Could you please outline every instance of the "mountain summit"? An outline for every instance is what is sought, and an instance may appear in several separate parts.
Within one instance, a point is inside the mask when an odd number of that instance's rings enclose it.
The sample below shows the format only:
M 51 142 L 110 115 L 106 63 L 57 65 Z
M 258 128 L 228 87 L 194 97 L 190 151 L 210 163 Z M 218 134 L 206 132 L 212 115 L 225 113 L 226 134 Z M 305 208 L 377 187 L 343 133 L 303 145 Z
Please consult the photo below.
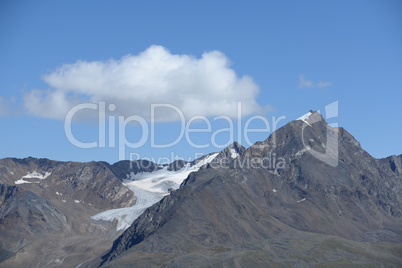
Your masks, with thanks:
M 113 165 L 102 162 L 81 163 L 52 161 L 45 159 L 0 159 L 0 262 L 0 266 L 65 267 L 132 267 L 243 267 L 335 265 L 384 266 L 396 267 L 402 265 L 402 155 L 377 160 L 362 149 L 359 142 L 343 128 L 334 128 L 327 124 L 319 112 L 311 112 L 273 132 L 265 141 L 256 143 L 247 149 L 235 142 L 220 152 L 212 153 L 190 162 L 178 160 L 168 165 L 161 165 L 144 160 L 119 162 Z
M 314 112 L 299 120 L 292 121 L 272 134 L 267 140 L 255 144 L 233 159 L 228 166 L 207 168 L 190 174 L 179 189 L 149 208 L 114 242 L 111 250 L 101 258 L 94 261 L 89 265 L 111 267 L 125 267 L 135 263 L 136 267 L 175 267 L 198 266 L 229 267 L 235 266 L 264 267 L 268 265 L 294 265 L 298 266 L 344 264 L 401 266 L 402 234 L 402 204 L 401 200 L 402 178 L 399 172 L 400 158 L 385 159 L 375 159 L 362 149 L 352 135 L 342 128 L 331 128 L 319 113 Z M 330 148 L 332 140 L 336 136 L 337 148 Z M 337 166 L 332 163 L 333 157 L 337 162 Z

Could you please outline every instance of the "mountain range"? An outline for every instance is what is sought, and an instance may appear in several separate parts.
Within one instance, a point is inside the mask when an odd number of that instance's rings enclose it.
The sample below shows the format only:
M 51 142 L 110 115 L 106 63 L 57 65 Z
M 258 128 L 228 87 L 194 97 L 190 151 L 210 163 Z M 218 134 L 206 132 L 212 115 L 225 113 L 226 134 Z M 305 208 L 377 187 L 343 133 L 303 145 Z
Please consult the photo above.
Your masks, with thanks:
M 290 122 L 270 135 L 265 141 L 259 142 L 246 149 L 236 142 L 221 152 L 212 153 L 192 162 L 176 161 L 168 165 L 160 165 L 144 160 L 119 162 L 112 165 L 105 162 L 61 162 L 35 158 L 17 159 L 7 158 L 0 161 L 0 267 L 220 267 L 306 267 L 315 266 L 402 267 L 402 155 L 376 159 L 362 149 L 359 142 L 343 128 L 331 128 L 318 112 L 313 112 L 302 118 Z

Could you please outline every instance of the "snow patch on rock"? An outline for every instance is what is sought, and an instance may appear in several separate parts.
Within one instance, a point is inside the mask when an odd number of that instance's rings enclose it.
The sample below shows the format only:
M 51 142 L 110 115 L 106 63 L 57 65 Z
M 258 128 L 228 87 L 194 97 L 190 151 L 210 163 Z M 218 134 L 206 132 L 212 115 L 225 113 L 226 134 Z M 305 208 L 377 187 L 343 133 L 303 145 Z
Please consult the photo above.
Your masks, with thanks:
M 313 113 L 309 112 L 308 113 L 298 118 L 297 120 L 301 120 L 310 126 L 310 125 L 307 120 L 312 114 Z
M 302 202 L 306 200 L 306 198 L 304 198 L 302 199 L 297 201 L 297 203 L 298 203 Z
M 45 174 L 42 174 L 38 172 L 34 171 L 24 176 L 20 179 L 16 181 L 15 180 L 15 184 L 33 183 L 39 183 L 39 181 L 29 181 L 23 179 L 36 179 L 43 180 L 47 178 L 47 177 L 51 175 L 51 172 L 45 172 Z M 13 174 L 12 171 L 11 173 Z
M 240 155 L 236 152 L 236 150 L 235 149 L 231 149 L 231 158 L 233 158 L 233 159 L 237 157 L 238 156 Z

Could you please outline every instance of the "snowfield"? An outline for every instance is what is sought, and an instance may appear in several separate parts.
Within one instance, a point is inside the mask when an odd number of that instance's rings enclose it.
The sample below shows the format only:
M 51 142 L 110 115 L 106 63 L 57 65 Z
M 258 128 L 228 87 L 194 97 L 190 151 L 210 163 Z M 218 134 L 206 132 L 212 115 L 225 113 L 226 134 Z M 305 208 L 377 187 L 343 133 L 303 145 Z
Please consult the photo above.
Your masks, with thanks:
M 191 172 L 195 172 L 199 170 L 201 166 L 211 162 L 219 153 L 214 153 L 204 158 L 194 165 L 187 163 L 182 169 L 175 171 L 169 171 L 167 167 L 153 172 L 145 172 L 136 174 L 132 173 L 127 176 L 123 183 L 131 190 L 133 191 L 137 199 L 135 204 L 131 207 L 107 210 L 90 217 L 91 219 L 96 220 L 112 221 L 117 220 L 116 230 L 126 230 L 147 208 L 160 201 L 164 196 L 168 195 L 170 189 L 178 189 L 183 181 L 186 179 Z

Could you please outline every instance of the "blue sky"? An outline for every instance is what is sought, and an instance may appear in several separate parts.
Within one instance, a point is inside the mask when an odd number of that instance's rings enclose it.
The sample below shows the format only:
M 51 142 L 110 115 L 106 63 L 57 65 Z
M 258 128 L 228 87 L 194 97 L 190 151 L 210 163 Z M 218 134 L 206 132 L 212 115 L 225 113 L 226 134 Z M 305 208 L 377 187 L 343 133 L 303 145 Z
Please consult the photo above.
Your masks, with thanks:
M 110 146 L 108 131 L 105 146 L 86 149 L 75 147 L 66 137 L 64 116 L 69 108 L 80 103 L 95 103 L 116 104 L 116 113 L 106 113 L 106 131 L 111 127 L 108 115 L 117 120 L 115 145 L 120 144 L 117 116 L 137 115 L 145 119 L 150 130 L 148 105 L 158 103 L 171 103 L 183 110 L 186 122 L 195 115 L 206 116 L 211 123 L 211 132 L 189 134 L 192 143 L 207 145 L 202 148 L 194 148 L 184 136 L 175 146 L 166 148 L 152 148 L 149 136 L 140 148 L 126 148 L 124 157 L 128 159 L 131 152 L 140 157 L 169 158 L 173 154 L 186 159 L 195 157 L 195 153 L 205 153 L 221 150 L 214 147 L 210 139 L 213 133 L 229 126 L 226 120 L 212 120 L 216 116 L 227 115 L 234 121 L 233 140 L 239 140 L 247 146 L 244 136 L 238 137 L 237 101 L 242 102 L 241 131 L 249 118 L 258 114 L 272 123 L 272 117 L 286 116 L 278 123 L 279 127 L 311 110 L 318 110 L 335 101 L 339 102 L 339 116 L 330 120 L 347 129 L 369 153 L 378 158 L 402 153 L 401 101 L 402 97 L 402 1 L 200 1 L 195 3 L 188 1 L 7 1 L 0 2 L 0 157 L 45 157 L 50 159 L 83 161 L 102 160 L 113 163 L 119 160 L 119 148 Z M 97 110 L 86 109 L 86 113 L 75 116 L 72 125 L 72 132 L 77 139 L 83 142 L 99 141 Z M 173 116 L 160 110 L 155 127 L 155 143 L 166 144 L 175 140 L 182 128 Z M 124 138 L 134 143 L 141 139 L 143 128 L 138 123 L 126 125 Z M 249 134 L 250 142 L 266 139 L 271 131 Z M 216 143 L 222 145 L 231 140 L 227 132 L 214 136 Z M 192 128 L 207 128 L 206 121 L 194 120 Z M 263 129 L 262 120 L 254 120 L 249 126 Z

